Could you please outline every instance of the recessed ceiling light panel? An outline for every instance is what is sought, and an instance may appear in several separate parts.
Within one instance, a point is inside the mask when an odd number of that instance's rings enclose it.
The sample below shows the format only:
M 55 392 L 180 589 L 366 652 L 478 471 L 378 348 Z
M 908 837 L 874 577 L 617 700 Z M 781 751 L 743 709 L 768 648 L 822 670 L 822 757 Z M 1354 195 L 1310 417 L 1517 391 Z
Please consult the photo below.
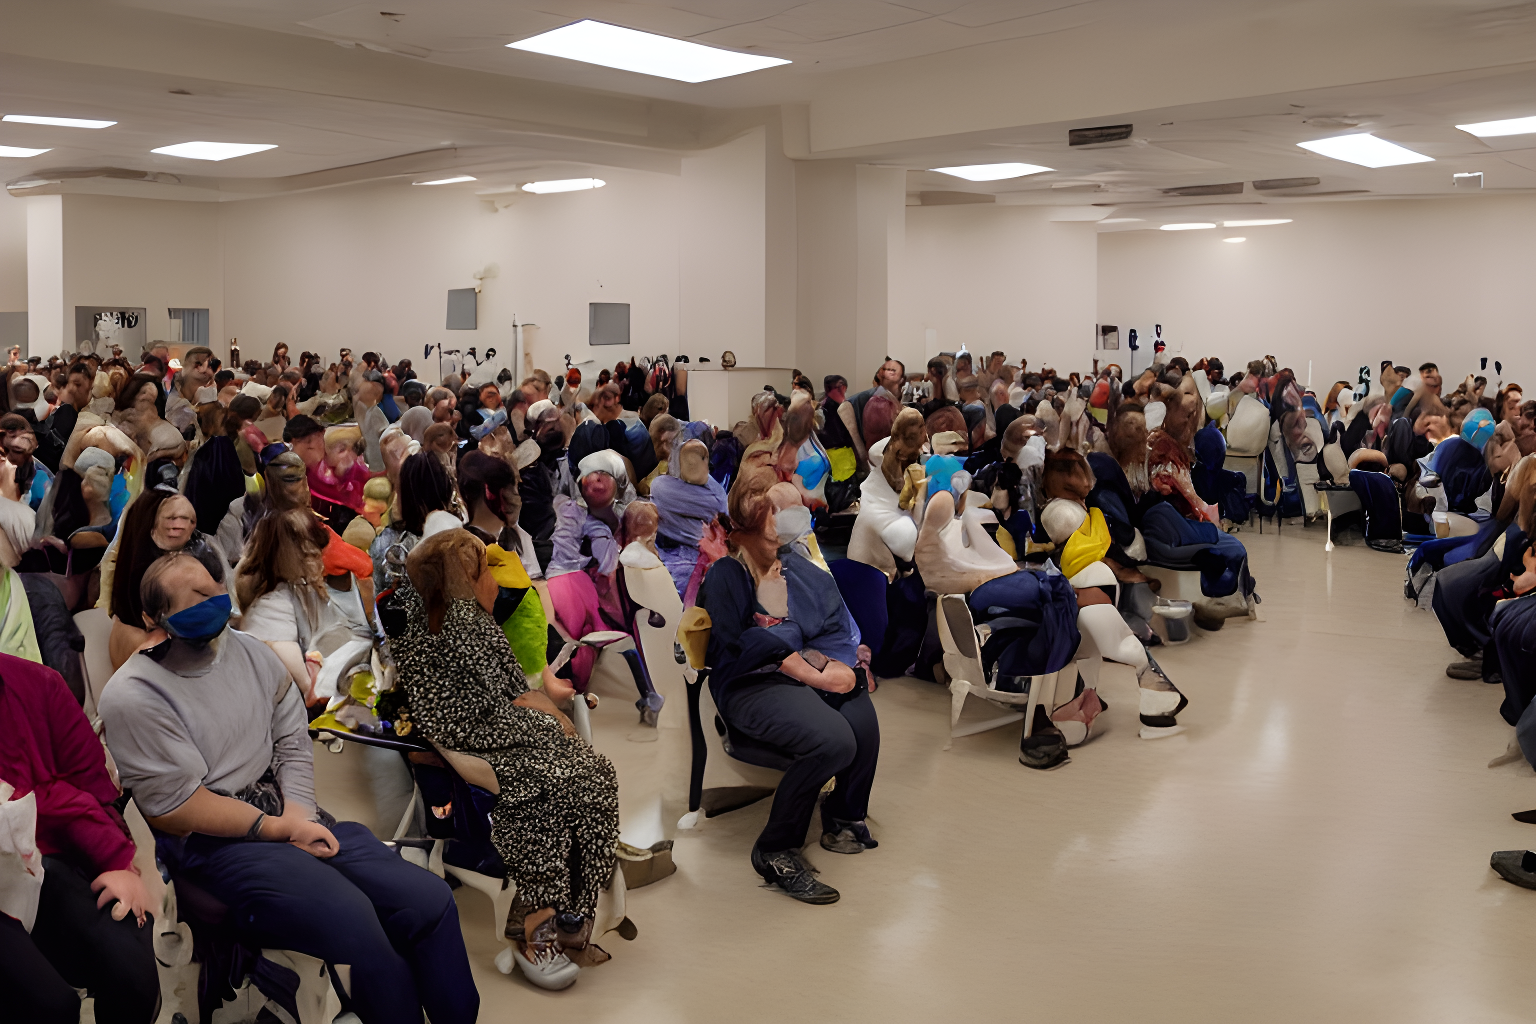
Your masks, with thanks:
M 1179 231 L 1194 230 L 1213 229 L 1218 225 L 1210 222 L 1189 222 L 1185 223 L 1173 223 L 1160 225 L 1160 230 L 1167 231 Z
M 1 120 L 8 122 L 25 123 L 42 125 L 96 129 L 106 128 L 115 125 L 116 121 L 43 116 L 37 115 L 6 114 Z
M 696 83 L 729 77 L 789 63 L 786 59 L 733 51 L 589 20 L 585 20 L 506 45 L 511 48 L 690 83 Z
M 1525 117 L 1458 125 L 1457 128 L 1479 137 L 1492 137 L 1536 133 L 1536 116 Z
M 250 144 L 195 141 L 153 149 L 152 153 L 184 158 L 211 161 L 221 161 L 277 148 L 276 144 Z
M 1229 228 L 1267 226 L 1285 224 L 1294 222 L 1289 218 L 1274 218 L 1270 219 L 1259 219 L 1227 220 L 1223 222 L 1223 226 Z
M 1376 168 L 1426 162 L 1433 162 L 1433 158 L 1368 134 L 1361 133 L 1340 136 L 1299 143 L 1300 147 L 1327 157 L 1371 168 Z
M 1223 241 L 1227 243 L 1241 243 L 1247 240 L 1245 236 L 1235 236 L 1224 238 Z
M 566 192 L 599 188 L 603 187 L 605 183 L 602 179 L 590 178 L 579 178 L 525 183 L 521 186 L 523 191 L 540 194 Z
M 478 180 L 474 176 L 464 175 L 460 175 L 446 178 L 412 183 L 418 185 L 442 185 L 456 183 L 469 182 Z
M 50 149 L 42 149 L 6 146 L 0 146 L 0 158 L 24 158 L 37 156 L 50 151 Z
M 1013 162 L 936 168 L 930 170 L 972 181 L 989 181 L 1009 179 L 1051 171 L 1053 168 L 1025 163 Z

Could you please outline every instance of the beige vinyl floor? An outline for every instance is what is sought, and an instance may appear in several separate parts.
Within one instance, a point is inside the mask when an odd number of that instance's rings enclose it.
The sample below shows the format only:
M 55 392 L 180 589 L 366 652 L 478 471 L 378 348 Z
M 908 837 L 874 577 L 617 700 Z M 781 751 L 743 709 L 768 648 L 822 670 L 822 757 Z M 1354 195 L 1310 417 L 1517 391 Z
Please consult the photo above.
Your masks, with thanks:
M 806 907 L 758 885 L 747 852 L 768 811 L 762 802 L 676 835 L 676 875 L 628 895 L 638 940 L 604 939 L 614 958 L 563 993 L 546 993 L 494 971 L 489 902 L 462 888 L 458 896 L 487 1024 L 536 1020 L 594 1024 L 672 1021 L 1391 1022 L 1525 1022 L 1536 1018 L 1536 894 L 1503 883 L 1487 868 L 1490 851 L 1536 845 L 1536 828 L 1511 821 L 1508 813 L 1536 806 L 1536 775 L 1523 763 L 1487 769 L 1512 732 L 1498 717 L 1499 689 L 1443 676 L 1452 655 L 1433 616 L 1402 600 L 1403 559 L 1350 545 L 1325 555 L 1321 529 L 1287 528 L 1282 536 L 1243 531 L 1262 599 L 1261 621 L 1237 620 L 1156 655 L 1190 699 L 1185 735 L 1153 743 L 1137 739 L 1134 683 L 1128 671 L 1104 673 L 1109 726 L 1052 773 L 1019 766 L 1014 726 L 958 740 L 946 751 L 948 691 L 911 678 L 884 682 L 876 696 L 884 740 L 870 818 L 881 847 L 850 858 L 808 847 L 808 856 L 844 897 L 834 907 Z M 610 699 L 594 716 L 597 743 L 618 765 L 628 813 L 677 745 L 628 743 L 633 693 L 607 683 Z M 379 827 L 360 758 L 317 749 L 322 803 Z

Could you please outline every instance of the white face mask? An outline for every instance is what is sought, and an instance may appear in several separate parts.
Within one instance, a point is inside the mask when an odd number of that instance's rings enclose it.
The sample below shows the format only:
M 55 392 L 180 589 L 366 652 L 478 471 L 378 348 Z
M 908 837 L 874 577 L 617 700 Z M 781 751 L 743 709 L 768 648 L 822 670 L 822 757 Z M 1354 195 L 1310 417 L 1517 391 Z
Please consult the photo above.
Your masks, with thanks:
M 810 510 L 802 505 L 777 511 L 775 517 L 776 529 L 780 547 L 792 544 L 811 532 L 812 527 Z

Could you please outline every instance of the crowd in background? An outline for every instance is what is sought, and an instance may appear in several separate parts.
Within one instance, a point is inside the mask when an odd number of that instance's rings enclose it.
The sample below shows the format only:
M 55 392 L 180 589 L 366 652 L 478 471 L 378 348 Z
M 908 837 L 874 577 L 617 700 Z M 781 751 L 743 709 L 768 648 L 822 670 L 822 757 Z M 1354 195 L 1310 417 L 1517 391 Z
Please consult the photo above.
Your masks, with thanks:
M 37 801 L 37 849 L 47 868 L 31 922 L 0 914 L 0 974 L 40 1020 L 67 1019 L 76 987 L 95 992 L 97 1020 L 149 1021 L 157 995 L 146 897 L 122 814 L 128 793 L 156 834 L 156 855 L 170 876 L 239 911 L 245 946 L 289 948 L 353 966 L 353 1004 L 362 1021 L 473 1020 L 478 1003 L 448 886 L 320 805 L 309 755 L 313 729 L 430 743 L 484 758 L 496 775 L 489 841 L 519 893 L 505 925 L 517 966 L 534 985 L 560 989 L 608 958 L 592 929 L 617 866 L 619 776 L 572 721 L 599 654 L 573 641 L 601 630 L 635 633 L 634 580 L 660 579 L 706 618 L 710 691 L 731 738 L 770 752 L 786 769 L 750 862 L 763 881 L 810 905 L 839 899 L 801 855 L 808 829 L 834 854 L 877 848 L 866 820 L 881 744 L 873 694 L 881 677 L 950 680 L 958 657 L 975 660 L 1000 693 L 1076 666 L 1077 681 L 1025 729 L 1018 760 L 1031 769 L 1059 768 L 1094 733 L 1099 662 L 1128 664 L 1138 676 L 1140 736 L 1176 735 L 1188 703 L 1152 652 L 1182 637 L 1186 617 L 1205 630 L 1252 612 L 1260 597 L 1238 532 L 1255 516 L 1317 520 L 1330 496 L 1354 495 L 1371 548 L 1407 554 L 1407 596 L 1436 611 L 1460 660 L 1447 673 L 1504 684 L 1513 756 L 1536 761 L 1536 559 L 1529 540 L 1536 497 L 1536 403 L 1483 366 L 1450 389 L 1435 363 L 1412 369 L 1386 361 L 1315 393 L 1271 356 L 1229 373 L 1218 359 L 1163 358 L 1130 375 L 1113 363 L 1064 374 L 1005 355 L 938 354 L 919 370 L 888 358 L 868 377 L 794 375 L 789 394 L 763 389 L 742 422 L 713 424 L 689 417 L 687 357 L 625 360 L 594 375 L 513 372 L 469 360 L 432 385 L 403 360 L 342 348 L 334 362 L 278 344 L 269 361 L 227 366 L 206 347 L 9 360 L 0 375 L 0 680 L 1 780 Z M 74 615 L 91 608 L 109 615 L 112 680 L 89 709 Z M 654 729 L 666 703 L 643 670 L 634 673 L 639 728 Z M 1199 600 L 1168 601 L 1152 568 L 1199 575 Z M 1536 854 L 1495 854 L 1504 877 L 1536 888 Z M 299 911 L 318 898 L 334 909 L 319 928 Z

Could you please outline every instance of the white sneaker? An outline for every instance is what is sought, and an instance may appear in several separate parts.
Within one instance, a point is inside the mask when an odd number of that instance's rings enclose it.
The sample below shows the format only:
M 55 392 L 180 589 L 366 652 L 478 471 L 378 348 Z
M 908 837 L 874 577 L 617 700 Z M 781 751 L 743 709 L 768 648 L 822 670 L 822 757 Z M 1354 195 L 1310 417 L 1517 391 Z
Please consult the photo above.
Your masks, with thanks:
M 571 986 L 577 979 L 581 969 L 562 951 L 536 953 L 532 947 L 522 948 L 513 947 L 512 952 L 514 961 L 526 978 L 538 987 L 554 991 L 562 990 Z

